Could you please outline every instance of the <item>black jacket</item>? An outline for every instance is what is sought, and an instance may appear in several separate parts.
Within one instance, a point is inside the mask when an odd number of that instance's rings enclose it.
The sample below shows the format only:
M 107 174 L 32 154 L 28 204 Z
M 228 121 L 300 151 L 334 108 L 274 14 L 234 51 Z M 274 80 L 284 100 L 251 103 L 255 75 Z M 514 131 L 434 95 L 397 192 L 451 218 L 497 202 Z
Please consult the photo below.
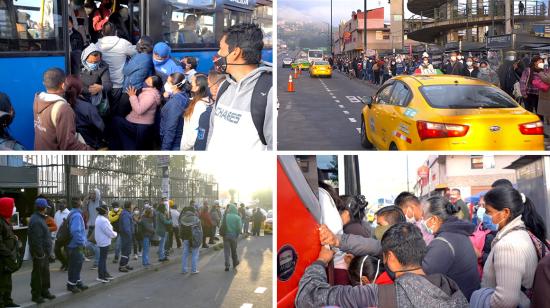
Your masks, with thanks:
M 11 226 L 9 224 L 4 218 L 0 217 L 0 268 L 2 268 L 2 260 L 5 258 L 12 258 L 15 254 L 15 250 L 17 246 L 16 243 L 16 238 Z
M 443 72 L 446 74 L 453 75 L 462 75 L 464 66 L 461 62 L 457 61 L 453 64 L 449 61 L 443 68 Z
M 31 256 L 34 258 L 40 258 L 44 257 L 49 256 L 51 252 L 52 244 L 51 235 L 48 227 L 46 223 L 46 217 L 38 212 L 34 212 L 31 217 L 28 228 L 28 239 Z
M 84 41 L 82 36 L 80 32 L 75 30 L 73 30 L 69 37 L 70 41 L 70 45 L 72 50 L 75 51 L 82 51 L 84 48 Z
M 438 273 L 446 275 L 457 283 L 465 297 L 469 300 L 472 292 L 480 288 L 480 275 L 477 268 L 477 258 L 471 242 L 469 238 L 476 228 L 474 224 L 459 219 L 455 217 L 450 217 L 447 221 L 442 224 L 439 231 L 435 235 L 434 240 L 428 245 L 427 252 L 423 260 L 422 265 L 424 272 L 429 275 Z
M 109 67 L 105 62 L 101 61 L 98 69 L 94 71 L 90 71 L 84 68 L 81 69 L 80 75 L 79 75 L 83 85 L 82 91 L 82 95 L 86 100 L 91 102 L 91 94 L 88 89 L 91 85 L 95 84 L 99 84 L 103 86 L 103 93 L 109 93 L 112 87 L 112 83 L 110 78 Z
M 479 69 L 475 68 L 473 68 L 472 72 L 469 71 L 467 66 L 464 66 L 462 73 L 463 76 L 471 77 L 476 78 L 478 78 L 479 74 Z

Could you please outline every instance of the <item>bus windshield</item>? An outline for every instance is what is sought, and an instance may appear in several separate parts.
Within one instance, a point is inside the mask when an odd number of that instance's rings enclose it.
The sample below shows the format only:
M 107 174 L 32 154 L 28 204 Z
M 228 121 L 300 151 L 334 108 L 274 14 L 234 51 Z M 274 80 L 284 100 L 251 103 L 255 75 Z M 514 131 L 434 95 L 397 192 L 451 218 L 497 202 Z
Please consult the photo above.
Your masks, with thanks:
M 323 52 L 320 50 L 309 50 L 308 53 L 308 60 L 310 63 L 314 61 L 318 61 L 323 60 Z

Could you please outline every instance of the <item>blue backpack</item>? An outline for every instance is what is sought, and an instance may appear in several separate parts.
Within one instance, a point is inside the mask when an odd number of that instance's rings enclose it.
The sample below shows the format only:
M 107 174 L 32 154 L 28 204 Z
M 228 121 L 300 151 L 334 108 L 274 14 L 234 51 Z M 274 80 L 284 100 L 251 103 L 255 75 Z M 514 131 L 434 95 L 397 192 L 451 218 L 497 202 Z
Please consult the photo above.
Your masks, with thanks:
M 191 248 L 197 248 L 201 246 L 202 245 L 203 235 L 203 231 L 201 225 L 201 223 L 199 222 L 191 227 L 192 236 L 192 240 L 190 244 L 191 244 Z

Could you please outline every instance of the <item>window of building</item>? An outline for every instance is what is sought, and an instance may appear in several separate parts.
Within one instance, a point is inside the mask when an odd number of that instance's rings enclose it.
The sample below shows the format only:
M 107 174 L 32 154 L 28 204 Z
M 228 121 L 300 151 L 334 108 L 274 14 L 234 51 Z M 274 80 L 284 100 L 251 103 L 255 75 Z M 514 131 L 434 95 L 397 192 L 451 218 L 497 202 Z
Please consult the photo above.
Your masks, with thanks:
M 496 166 L 495 159 L 494 155 L 472 155 L 471 158 L 471 169 L 494 169 Z
M 0 0 L 0 52 L 5 51 L 9 52 L 18 51 L 26 52 L 31 51 L 59 51 L 63 50 L 63 43 L 61 10 L 62 0 L 46 0 L 42 1 L 24 0 Z
M 165 8 L 166 12 L 164 16 L 170 19 L 163 23 L 165 29 L 164 33 L 165 39 L 171 43 L 171 45 L 179 47 L 213 47 L 215 45 L 214 0 L 189 1 L 185 3 L 180 0 L 167 0 Z

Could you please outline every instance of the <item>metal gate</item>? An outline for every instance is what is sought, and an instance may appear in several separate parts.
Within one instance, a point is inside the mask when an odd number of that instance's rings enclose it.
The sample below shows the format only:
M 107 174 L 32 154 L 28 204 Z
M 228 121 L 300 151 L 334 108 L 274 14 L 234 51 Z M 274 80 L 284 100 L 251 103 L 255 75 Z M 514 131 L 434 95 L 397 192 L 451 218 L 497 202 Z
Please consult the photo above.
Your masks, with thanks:
M 25 155 L 23 159 L 25 167 L 37 169 L 38 177 L 38 193 L 54 200 L 64 199 L 69 200 L 73 197 L 81 197 L 96 188 L 101 191 L 101 199 L 109 205 L 115 200 L 121 202 L 128 200 L 139 206 L 148 201 L 152 204 L 161 202 L 162 194 L 161 186 L 162 178 L 161 168 L 159 167 L 158 156 L 147 155 Z M 193 156 L 174 155 L 170 157 L 169 167 L 170 187 L 170 199 L 173 199 L 179 209 L 187 205 L 193 200 L 197 203 L 207 201 L 211 202 L 218 199 L 218 185 L 212 175 L 205 174 L 195 168 Z

